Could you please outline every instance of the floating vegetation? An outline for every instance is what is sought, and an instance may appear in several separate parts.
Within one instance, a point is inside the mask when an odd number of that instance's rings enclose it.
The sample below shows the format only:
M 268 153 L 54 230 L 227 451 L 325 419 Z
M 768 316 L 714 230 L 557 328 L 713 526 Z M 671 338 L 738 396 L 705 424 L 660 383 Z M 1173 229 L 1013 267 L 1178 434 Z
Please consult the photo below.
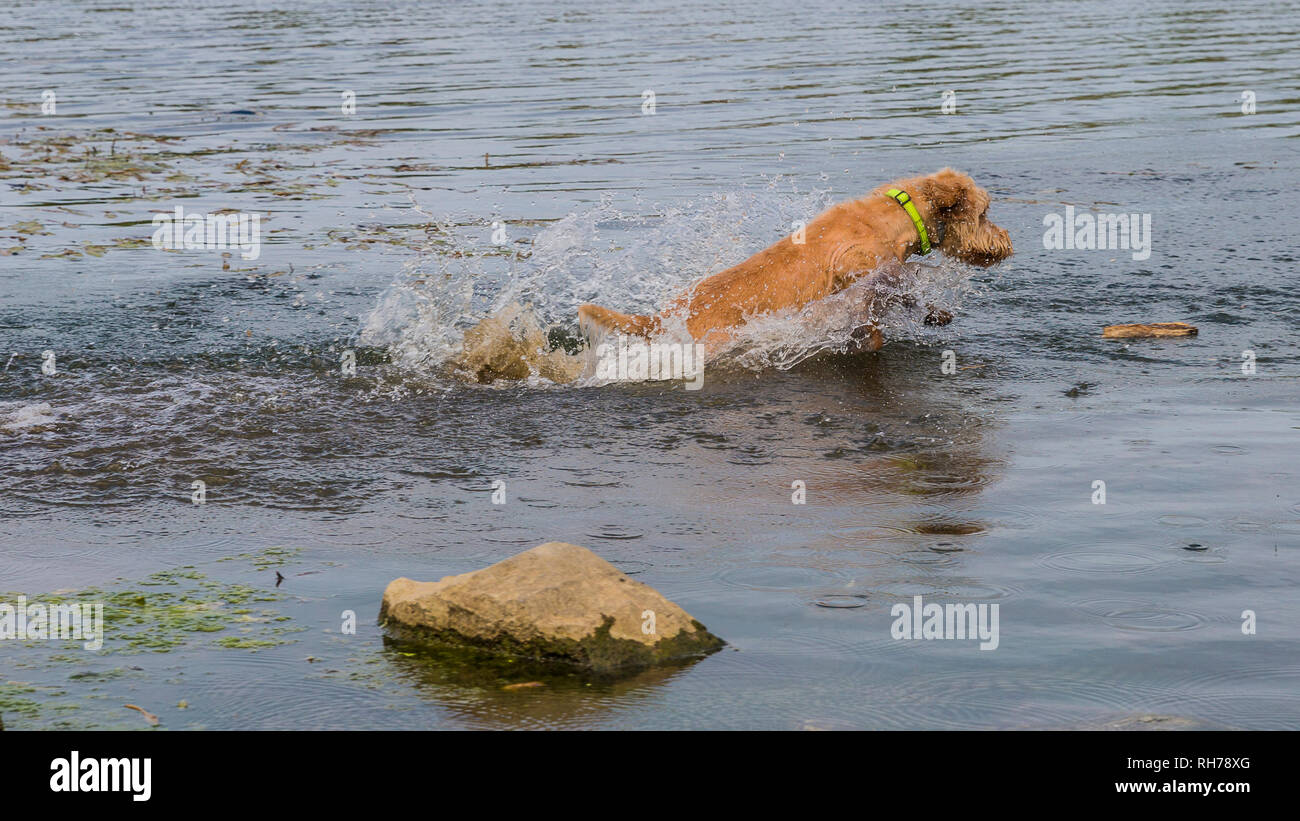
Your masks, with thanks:
M 20 669 L 45 677 L 43 681 L 7 681 L 0 677 L 0 716 L 12 729 L 33 727 L 145 729 L 167 720 L 143 708 L 134 716 L 122 709 L 123 703 L 148 696 L 156 707 L 158 695 L 140 692 L 141 685 L 185 687 L 192 682 L 186 675 L 193 659 L 228 653 L 257 653 L 297 642 L 306 629 L 276 606 L 290 597 L 273 589 L 242 583 L 239 578 L 289 564 L 302 552 L 298 547 L 276 546 L 219 559 L 216 564 L 238 573 L 235 579 L 216 579 L 194 566 L 177 567 L 109 585 L 26 595 L 28 604 L 102 605 L 103 621 L 102 648 L 87 650 L 84 639 L 0 641 L 0 669 L 13 676 Z M 0 602 L 17 602 L 23 594 L 0 592 Z M 169 704 L 191 692 L 168 693 Z M 190 703 L 182 697 L 177 709 L 186 709 Z
M 49 235 L 51 232 L 44 230 L 44 226 L 38 220 L 26 220 L 7 227 L 3 230 L 12 231 L 18 234 L 35 235 Z
M 101 653 L 122 654 L 170 651 L 201 640 L 207 634 L 228 633 L 220 638 L 237 640 L 212 642 L 217 646 L 236 649 L 257 649 L 286 643 L 285 634 L 298 629 L 282 626 L 283 616 L 271 609 L 254 610 L 249 606 L 282 600 L 282 594 L 245 585 L 214 581 L 192 567 L 154 573 L 133 585 L 115 589 L 90 588 L 42 597 L 47 603 L 72 604 L 103 604 L 104 643 Z M 16 600 L 19 594 L 5 594 L 5 600 Z
M 33 251 L 39 259 L 84 261 L 106 256 L 110 252 L 152 248 L 151 216 L 171 200 L 237 200 L 241 208 L 211 209 L 212 214 L 256 211 L 268 214 L 295 208 L 290 203 L 345 196 L 339 186 L 364 184 L 367 195 L 409 194 L 413 187 L 402 176 L 438 170 L 428 163 L 401 162 L 381 174 L 350 173 L 334 164 L 306 160 L 305 155 L 333 148 L 375 144 L 369 141 L 388 132 L 379 129 L 342 131 L 333 126 L 299 128 L 291 123 L 275 127 L 276 132 L 293 134 L 299 142 L 241 143 L 236 136 L 226 145 L 193 147 L 180 136 L 119 131 L 111 127 L 69 131 L 40 124 L 3 143 L 6 153 L 0 153 L 0 176 L 19 197 L 40 193 L 41 202 L 18 202 L 15 207 L 38 209 L 37 216 L 0 229 L 18 242 L 0 245 L 0 256 L 15 256 Z M 436 241 L 434 225 L 375 226 L 330 234 L 328 242 L 306 236 L 302 249 L 312 249 L 333 242 L 358 251 L 381 246 L 420 251 L 445 251 L 450 243 Z M 51 210 L 90 217 L 67 205 L 112 204 L 114 209 L 103 213 L 118 226 L 139 226 L 140 235 L 111 239 L 102 235 L 86 240 L 85 231 L 106 227 L 87 218 L 75 223 L 45 220 Z M 527 254 L 529 241 L 518 240 L 486 250 L 483 255 L 515 257 Z M 52 237 L 41 247 L 31 248 L 31 238 Z M 79 232 L 71 242 L 60 228 Z M 61 204 L 64 193 L 77 198 Z
M 229 649 L 238 649 L 253 650 L 264 649 L 289 643 L 283 639 L 258 639 L 241 636 L 230 636 L 217 640 L 216 644 L 221 647 Z
M 218 560 L 222 562 L 231 562 L 236 561 L 247 562 L 255 569 L 259 571 L 286 566 L 286 562 L 302 553 L 300 548 L 294 548 L 275 546 L 256 553 L 244 553 Z
M 38 692 L 38 688 L 22 682 L 9 681 L 0 683 L 0 715 L 13 714 L 29 718 L 34 718 L 39 714 L 40 706 L 38 702 L 26 697 Z

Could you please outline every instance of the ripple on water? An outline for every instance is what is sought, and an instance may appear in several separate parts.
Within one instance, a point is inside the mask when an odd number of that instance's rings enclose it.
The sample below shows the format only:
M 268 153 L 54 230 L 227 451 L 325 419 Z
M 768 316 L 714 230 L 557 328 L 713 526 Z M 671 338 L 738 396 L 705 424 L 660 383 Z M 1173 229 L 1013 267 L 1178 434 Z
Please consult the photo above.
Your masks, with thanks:
M 1267 523 L 1241 518 L 1232 519 L 1227 525 L 1228 529 L 1234 532 L 1249 534 L 1256 534 L 1266 532 L 1270 529 Z
M 811 604 L 820 607 L 832 609 L 853 609 L 863 607 L 868 603 L 869 597 L 864 594 L 826 594 L 812 601 Z
M 916 533 L 926 535 L 957 536 L 966 536 L 986 533 L 985 528 L 982 524 L 970 522 L 930 521 L 918 523 L 912 526 L 911 530 Z
M 1020 504 L 1015 502 L 1000 502 L 982 510 L 988 520 L 996 523 L 997 527 L 1004 530 L 1022 530 L 1036 532 L 1046 529 L 1054 529 L 1051 521 L 1054 513 L 1051 507 L 1047 505 Z
M 311 664 L 304 659 L 306 654 L 291 650 L 287 653 L 256 652 L 249 653 L 211 678 L 199 678 L 179 686 L 189 703 L 189 712 L 172 710 L 158 713 L 169 723 L 193 716 L 211 728 L 286 729 L 338 726 L 340 713 L 357 714 L 375 710 L 377 693 L 348 682 L 342 670 L 335 672 L 335 664 L 327 659 Z M 235 670 L 245 671 L 243 675 L 232 675 Z
M 293 521 L 295 533 L 317 542 L 349 548 L 370 547 L 393 544 L 393 530 L 391 516 L 385 513 L 369 513 L 351 516 L 318 512 L 314 515 L 294 517 Z
M 0 518 L 34 517 L 49 514 L 49 507 L 36 499 L 23 498 L 11 493 L 1 493 L 0 498 Z
M 940 595 L 936 600 L 941 602 L 944 598 L 958 602 L 967 602 L 990 601 L 1014 598 L 1022 592 L 1019 588 L 1013 586 L 986 582 L 972 581 L 970 582 L 957 582 L 944 585 Z
M 936 587 L 933 579 L 909 579 L 905 580 L 893 580 L 877 582 L 869 584 L 871 593 L 880 598 L 893 602 L 902 601 L 910 603 L 915 596 L 921 596 L 927 598 L 944 595 L 944 591 Z
M 518 526 L 508 526 L 504 527 L 495 527 L 480 533 L 479 538 L 486 542 L 494 544 L 527 546 L 532 547 L 537 540 L 537 534 L 534 528 Z
M 1209 525 L 1209 520 L 1199 516 L 1183 514 L 1167 514 L 1160 516 L 1157 520 L 1158 523 L 1169 527 L 1202 527 Z
M 927 546 L 927 549 L 939 553 L 950 553 L 963 552 L 967 549 L 963 546 L 954 542 L 940 541 Z
M 766 465 L 774 462 L 775 458 L 771 452 L 764 449 L 742 447 L 725 461 L 731 464 L 746 466 Z
M 1145 690 L 1124 683 L 1081 679 L 1026 670 L 974 675 L 968 671 L 908 677 L 873 694 L 890 705 L 886 726 L 902 729 L 908 728 L 959 729 L 1025 727 L 1029 716 L 1033 727 L 1076 722 L 1101 710 L 1129 712 L 1148 694 Z M 916 647 L 942 650 L 945 643 L 898 642 Z M 971 649 L 977 663 L 980 651 Z
M 1210 688 L 1226 687 L 1231 688 L 1245 681 L 1253 681 L 1270 684 L 1292 695 L 1298 704 L 1300 701 L 1300 665 L 1293 664 L 1265 664 L 1253 666 L 1240 666 L 1194 673 L 1185 680 L 1189 685 Z
M 729 586 L 764 592 L 806 592 L 844 585 L 849 579 L 845 575 L 832 571 L 810 567 L 783 565 L 747 565 L 724 570 L 715 575 L 721 582 Z
M 850 547 L 868 543 L 884 541 L 893 541 L 910 536 L 915 536 L 914 532 L 905 527 L 884 525 L 846 529 L 837 529 L 827 536 L 832 543 Z
M 549 499 L 531 498 L 521 497 L 517 500 L 529 507 L 535 509 L 551 509 L 560 507 L 560 503 Z
M 1039 563 L 1051 569 L 1075 573 L 1116 574 L 1136 574 L 1149 572 L 1169 560 L 1162 560 L 1135 552 L 1115 550 L 1077 550 L 1052 553 L 1040 558 Z
M 63 496 L 55 496 L 48 486 L 44 488 L 38 493 L 32 493 L 16 490 L 10 492 L 14 498 L 23 502 L 43 508 L 100 509 L 115 508 L 120 509 L 137 509 L 146 508 L 152 503 L 156 501 L 156 497 L 141 490 L 133 490 L 116 483 L 110 486 L 99 483 L 91 483 L 83 489 L 77 487 L 63 486 Z
M 1221 670 L 1192 674 L 1182 682 L 1189 694 L 1161 694 L 1156 704 L 1187 713 L 1191 704 L 1195 715 L 1213 716 L 1245 729 L 1298 729 L 1300 723 L 1300 665 L 1277 664 L 1246 667 L 1231 665 Z
M 613 472 L 596 468 L 584 468 L 568 466 L 555 466 L 551 469 L 560 473 L 559 480 L 561 484 L 572 487 L 589 488 L 614 488 L 623 486 L 622 477 Z
M 426 471 L 408 469 L 401 472 L 414 477 L 438 481 L 445 480 L 484 479 L 488 478 L 475 468 L 456 466 L 452 466 L 443 469 Z
M 788 628 L 745 640 L 743 655 L 748 657 L 746 661 L 767 675 L 773 674 L 773 659 L 782 659 L 784 664 L 793 659 L 831 664 L 846 674 L 869 670 L 877 653 L 899 643 L 890 638 L 888 616 L 884 613 L 879 620 L 879 630 L 860 629 L 856 626 L 876 616 L 870 608 L 847 608 L 852 611 L 834 615 L 821 608 L 811 608 L 822 618 L 812 618 L 798 623 L 802 627 Z M 834 629 L 833 624 L 842 624 L 842 629 Z
M 567 480 L 563 480 L 562 484 L 572 487 L 587 488 L 617 488 L 623 486 L 622 482 L 616 477 L 611 474 L 593 472 Z
M 792 729 L 800 731 L 850 731 L 863 729 L 858 723 L 839 716 L 829 716 L 827 717 L 803 718 L 795 722 Z
M 962 558 L 952 551 L 941 551 L 937 552 L 926 549 L 904 551 L 896 555 L 897 560 L 906 564 L 939 568 L 955 567 L 961 564 Z
M 639 574 L 651 569 L 654 565 L 649 562 L 638 560 L 610 560 L 610 563 L 626 575 L 631 576 Z
M 1207 618 L 1201 614 L 1142 601 L 1118 599 L 1096 599 L 1071 602 L 1071 606 L 1098 619 L 1109 626 L 1120 630 L 1144 632 L 1179 632 L 1198 629 L 1207 622 Z
M 604 524 L 595 529 L 584 534 L 591 538 L 603 540 L 632 540 L 644 538 L 645 533 L 613 524 Z
M 1226 549 L 1222 546 L 1200 537 L 1192 536 L 1187 538 L 1170 541 L 1170 548 L 1174 557 L 1180 561 L 1201 564 L 1220 564 L 1227 560 Z
M 971 476 L 954 476 L 933 474 L 923 477 L 913 478 L 908 481 L 909 489 L 930 497 L 949 495 L 961 495 L 972 494 L 979 491 L 993 483 L 994 477 L 990 475 L 982 474 Z
M 660 537 L 686 537 L 694 540 L 726 532 L 725 530 L 706 518 L 673 515 L 667 516 L 658 522 L 656 531 Z

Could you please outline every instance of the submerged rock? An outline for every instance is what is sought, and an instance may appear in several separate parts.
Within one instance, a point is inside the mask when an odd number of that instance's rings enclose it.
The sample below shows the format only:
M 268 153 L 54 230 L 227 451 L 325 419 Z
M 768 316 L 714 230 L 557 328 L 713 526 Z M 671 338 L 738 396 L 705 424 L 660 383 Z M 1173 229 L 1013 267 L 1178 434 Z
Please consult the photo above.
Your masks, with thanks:
M 1224 729 L 1201 719 L 1170 715 L 1143 714 L 1124 718 L 1106 723 L 1101 726 L 1101 730 L 1122 731 L 1172 731 Z
M 388 584 L 378 618 L 390 635 L 400 640 L 466 645 L 515 656 L 576 664 L 599 672 L 645 667 L 714 651 L 726 644 L 687 613 L 651 587 L 635 581 L 586 548 L 561 542 L 549 542 L 480 570 L 431 582 L 418 582 L 402 577 Z

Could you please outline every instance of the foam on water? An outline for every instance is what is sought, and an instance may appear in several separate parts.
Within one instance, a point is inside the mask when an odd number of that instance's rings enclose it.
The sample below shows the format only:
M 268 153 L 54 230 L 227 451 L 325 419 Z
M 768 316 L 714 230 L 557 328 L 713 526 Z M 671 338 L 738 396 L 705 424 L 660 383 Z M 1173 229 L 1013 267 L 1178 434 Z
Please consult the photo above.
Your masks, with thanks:
M 655 313 L 697 281 L 740 262 L 787 234 L 796 220 L 808 221 L 833 202 L 824 192 L 801 193 L 777 190 L 783 183 L 778 177 L 763 190 L 718 194 L 663 208 L 637 202 L 634 209 L 618 209 L 609 195 L 587 210 L 575 212 L 537 230 L 526 251 L 518 240 L 485 250 L 482 225 L 445 220 L 434 223 L 429 235 L 438 237 L 402 270 L 364 322 L 360 342 L 387 348 L 396 363 L 418 373 L 471 381 L 530 380 L 539 384 L 596 384 L 594 349 L 568 353 L 546 336 L 555 325 L 574 335 L 577 306 L 590 302 L 628 313 Z M 886 266 L 839 293 L 799 309 L 752 317 L 724 348 L 710 353 L 709 366 L 785 370 L 820 352 L 857 350 L 862 327 L 879 323 L 888 339 L 925 337 L 922 320 L 930 308 L 956 313 L 973 289 L 968 267 L 936 256 L 930 262 Z M 870 297 L 884 295 L 890 307 L 873 316 Z M 685 339 L 683 328 L 667 328 L 664 337 L 676 342 Z M 426 217 L 433 216 L 415 203 L 412 208 Z M 506 226 L 511 233 L 524 233 L 524 227 Z

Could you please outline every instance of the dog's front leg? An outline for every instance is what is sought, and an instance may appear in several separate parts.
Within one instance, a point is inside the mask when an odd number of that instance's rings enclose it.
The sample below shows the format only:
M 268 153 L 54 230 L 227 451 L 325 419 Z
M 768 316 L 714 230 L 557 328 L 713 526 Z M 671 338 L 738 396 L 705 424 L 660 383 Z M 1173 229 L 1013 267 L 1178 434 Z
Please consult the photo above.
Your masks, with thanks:
M 884 334 L 878 325 L 871 324 L 857 327 L 851 335 L 856 342 L 858 350 L 869 352 L 879 351 L 884 345 Z
M 882 348 L 885 340 L 881 326 L 885 312 L 888 308 L 891 298 L 872 293 L 863 300 L 855 311 L 854 324 L 851 336 L 858 351 L 875 352 Z
M 933 304 L 926 304 L 927 312 L 923 323 L 930 326 L 944 326 L 952 322 L 954 317 L 952 313 Z M 916 298 L 909 294 L 904 293 L 891 297 L 890 304 L 900 306 L 910 311 L 918 308 L 918 302 Z

